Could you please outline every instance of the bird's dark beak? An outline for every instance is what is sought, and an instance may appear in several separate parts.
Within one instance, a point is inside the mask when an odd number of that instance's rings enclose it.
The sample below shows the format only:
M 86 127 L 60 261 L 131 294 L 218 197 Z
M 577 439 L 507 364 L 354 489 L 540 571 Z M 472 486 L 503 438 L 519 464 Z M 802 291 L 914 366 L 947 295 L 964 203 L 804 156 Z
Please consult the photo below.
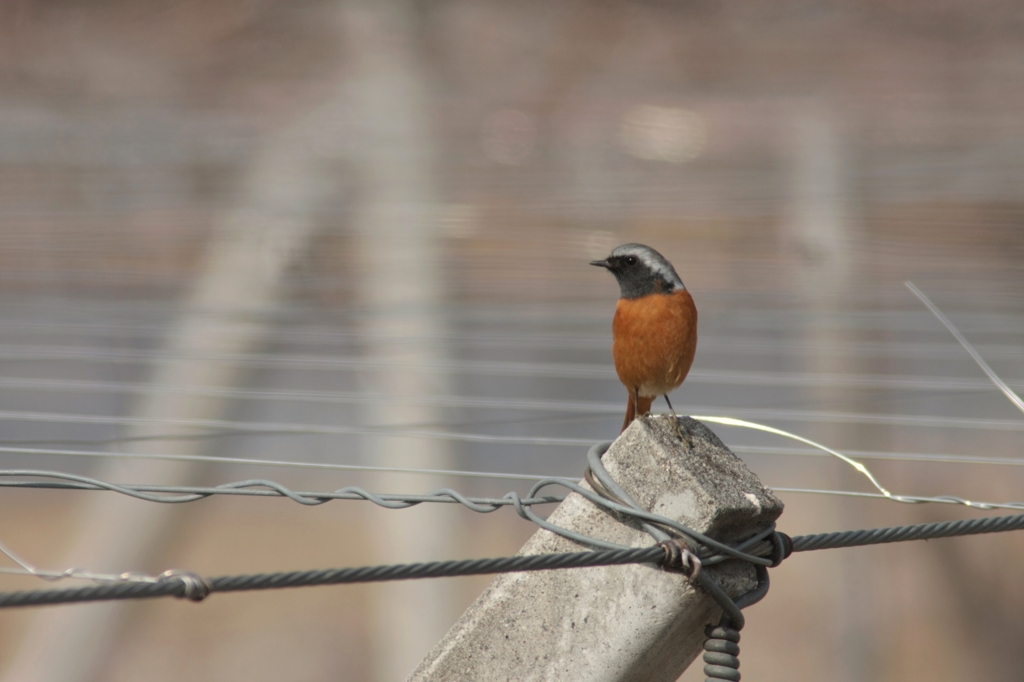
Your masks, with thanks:
M 589 265 L 603 267 L 610 270 L 610 263 L 606 260 L 598 260 L 596 261 L 591 261 Z

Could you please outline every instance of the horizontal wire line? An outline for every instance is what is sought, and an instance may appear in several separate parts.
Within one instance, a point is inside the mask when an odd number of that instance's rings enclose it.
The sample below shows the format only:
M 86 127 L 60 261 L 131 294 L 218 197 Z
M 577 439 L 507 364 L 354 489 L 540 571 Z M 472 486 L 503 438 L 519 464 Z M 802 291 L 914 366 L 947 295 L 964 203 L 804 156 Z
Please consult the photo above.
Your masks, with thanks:
M 134 599 L 170 596 L 200 601 L 211 593 L 263 589 L 275 589 L 421 578 L 448 577 L 519 571 L 576 568 L 634 563 L 668 564 L 672 555 L 660 544 L 648 547 L 613 550 L 445 561 L 241 575 L 219 576 L 207 580 L 188 572 L 170 571 L 159 576 L 131 575 L 113 576 L 116 582 L 85 587 L 66 589 L 31 590 L 0 593 L 0 608 L 122 599 Z M 844 531 L 792 537 L 790 541 L 793 551 L 798 552 L 1012 531 L 1024 528 L 1024 514 L 883 528 Z M 84 577 L 66 572 L 52 577 Z M 770 550 L 772 543 L 764 543 L 764 550 Z M 37 571 L 33 574 L 44 578 L 43 572 Z
M 915 359 L 927 358 L 934 359 L 960 359 L 964 356 L 955 344 L 942 342 L 928 343 L 854 341 L 850 342 L 830 342 L 826 344 L 798 339 L 757 338 L 736 334 L 720 336 L 701 334 L 701 353 L 741 354 L 759 356 L 770 355 L 804 357 L 810 352 L 826 354 L 830 356 L 847 356 L 873 358 L 892 358 L 907 357 Z M 989 344 L 978 347 L 990 356 L 1005 359 L 1019 359 L 1024 357 L 1024 348 L 1018 345 L 1006 344 Z
M 134 453 L 0 446 L 0 453 L 77 457 L 155 460 L 176 460 L 245 465 L 260 465 L 264 466 L 409 473 L 488 478 L 503 478 L 523 480 L 539 480 L 550 476 L 465 471 L 382 467 L 325 463 L 293 462 L 281 460 L 268 460 L 212 456 Z M 1024 459 L 907 453 L 862 451 L 848 451 L 849 455 L 855 458 L 898 461 L 915 461 L 933 463 L 945 463 L 1024 466 Z M 739 454 L 756 455 L 830 457 L 825 453 L 811 449 L 764 446 L 730 445 L 730 449 Z
M 706 421 L 754 429 L 798 440 L 821 450 L 851 465 L 867 477 L 878 491 L 872 497 L 904 503 L 938 503 L 957 504 L 979 509 L 1024 509 L 1024 502 L 1000 503 L 974 501 L 952 496 L 925 497 L 921 496 L 894 495 L 881 485 L 876 478 L 864 465 L 850 457 L 800 436 L 761 424 L 746 422 L 730 417 L 701 417 Z M 206 495 L 198 494 L 175 498 L 159 497 L 145 491 L 131 490 L 117 485 L 73 474 L 35 470 L 11 471 L 13 475 L 56 478 L 80 483 L 84 482 L 96 487 L 155 502 L 184 502 L 202 499 Z M 227 484 L 227 488 L 255 486 L 274 489 L 294 501 L 306 504 L 318 504 L 324 501 L 300 497 L 277 483 L 263 480 L 255 480 Z M 577 492 L 595 501 L 586 490 L 578 486 L 569 479 L 544 479 L 535 483 L 530 493 L 530 497 L 545 486 L 555 484 L 561 485 Z M 431 494 L 444 493 L 473 511 L 492 511 L 496 508 L 492 505 L 482 509 L 454 491 L 442 490 Z M 509 493 L 507 497 L 512 499 L 518 513 L 545 527 L 545 523 L 520 503 L 517 493 Z M 354 492 L 364 499 L 386 507 L 394 507 L 395 503 L 386 501 L 363 490 L 350 488 L 344 492 Z M 590 467 L 600 466 L 599 454 L 595 454 L 595 448 L 606 447 L 610 444 L 599 444 L 591 448 L 587 458 L 597 457 L 597 464 L 590 460 Z M 29 567 L 4 547 L 3 551 L 20 564 L 26 571 L 39 575 L 38 571 Z M 618 510 L 616 503 L 603 500 L 602 505 Z M 67 570 L 56 577 L 64 577 L 75 573 L 72 568 L 70 574 Z M 785 489 L 792 492 L 802 492 L 802 489 Z M 706 544 L 711 541 L 702 537 L 700 541 Z M 666 518 L 658 521 L 672 525 Z M 201 459 L 197 456 L 187 459 Z
M 843 450 L 844 454 L 857 459 L 871 459 L 897 461 L 916 461 L 934 463 L 982 464 L 1019 466 L 1024 466 L 1024 458 L 979 457 L 975 456 L 916 453 L 886 452 L 854 450 Z M 738 454 L 784 455 L 801 456 L 828 457 L 828 454 L 809 448 L 792 448 L 784 447 L 729 445 L 730 449 Z
M 616 377 L 614 370 L 605 364 L 555 363 L 500 361 L 459 360 L 420 362 L 386 358 L 366 358 L 358 356 L 333 356 L 323 355 L 211 353 L 207 352 L 181 353 L 129 349 L 119 350 L 107 350 L 84 347 L 60 346 L 40 347 L 0 345 L 0 361 L 27 361 L 42 360 L 85 361 L 118 364 L 137 364 L 158 361 L 208 361 L 232 363 L 254 368 L 376 371 L 383 368 L 391 370 L 400 369 L 506 376 L 540 376 L 558 378 L 599 379 Z
M 852 466 L 865 475 L 885 498 L 899 502 L 914 503 L 927 500 L 901 495 L 894 495 L 884 488 L 867 468 L 857 460 L 800 436 L 761 424 L 736 419 L 732 417 L 700 417 L 714 423 L 764 431 L 803 442 L 817 450 L 804 450 L 785 448 L 742 448 L 748 451 L 775 454 L 794 454 L 809 455 L 821 450 L 821 456 L 829 456 L 836 457 Z M 0 448 L 0 452 L 7 451 L 29 451 L 48 454 L 67 454 L 71 452 L 81 455 L 104 456 L 112 453 L 84 453 L 80 451 L 29 449 L 31 448 Z M 997 503 L 975 502 L 952 496 L 942 496 L 942 500 L 979 508 L 998 508 Z M 932 456 L 907 453 L 906 459 L 936 461 Z M 267 460 L 242 460 L 234 458 L 217 458 L 218 460 L 239 463 L 261 463 Z M 939 461 L 969 463 L 971 458 L 940 457 Z M 899 453 L 889 453 L 888 457 L 881 453 L 875 453 L 877 458 L 891 458 Z M 1002 463 L 994 458 L 987 458 L 983 463 L 989 464 Z M 189 456 L 188 459 L 203 459 L 210 461 L 213 457 Z M 184 458 L 183 456 L 161 456 L 163 457 Z M 1006 463 L 1016 464 L 1015 460 L 1007 460 Z M 113 453 L 122 456 L 126 453 Z
M 448 395 L 419 396 L 387 395 L 356 391 L 321 391 L 266 389 L 241 389 L 217 387 L 195 387 L 141 383 L 11 378 L 0 378 L 0 388 L 45 391 L 70 391 L 139 394 L 175 394 L 257 400 L 301 401 L 352 404 L 374 401 L 394 402 L 480 409 L 531 410 L 549 412 L 620 414 L 625 407 L 617 402 L 549 400 L 530 400 Z M 965 418 L 918 415 L 895 415 L 833 411 L 789 410 L 754 408 L 727 408 L 718 406 L 682 405 L 679 411 L 706 412 L 730 412 L 742 416 L 791 421 L 822 422 L 843 422 L 901 426 L 918 426 L 930 428 L 963 428 L 1017 431 L 1024 430 L 1024 420 Z
M 48 423 L 98 424 L 123 426 L 140 425 L 162 425 L 206 429 L 221 429 L 237 435 L 351 435 L 422 438 L 460 442 L 473 442 L 514 445 L 575 447 L 592 445 L 593 439 L 550 438 L 525 436 L 502 436 L 384 427 L 349 427 L 341 426 L 245 422 L 218 420 L 141 418 L 18 412 L 0 412 L 0 421 L 37 421 Z M 859 458 L 948 463 L 1023 465 L 1024 460 L 1008 458 L 914 453 L 867 451 L 846 451 L 850 455 Z M 746 454 L 809 456 L 828 456 L 814 449 L 766 446 L 730 445 L 734 452 Z M 144 436 L 146 440 L 173 440 L 183 434 L 155 434 Z M 31 448 L 35 454 L 66 454 L 72 451 Z M 197 434 L 188 438 L 205 437 L 217 438 L 228 434 L 218 432 L 210 434 Z M 103 457 L 109 453 L 92 451 L 92 456 Z M 9 451 L 0 446 L 0 452 Z
M 920 310 L 895 307 L 883 310 L 847 310 L 824 313 L 817 311 L 811 312 L 797 308 L 773 308 L 768 312 L 762 309 L 733 309 L 727 319 L 732 325 L 789 331 L 796 325 L 805 327 L 811 324 L 818 328 L 840 326 L 844 328 L 928 331 L 934 329 Z M 129 315 L 191 316 L 237 323 L 248 322 L 301 321 L 303 316 L 323 318 L 326 311 L 309 307 L 289 306 L 272 306 L 249 311 L 187 308 L 172 303 L 136 302 L 91 300 L 73 308 L 62 301 L 53 301 L 48 307 L 45 301 L 18 306 L 23 310 L 31 305 L 31 309 L 48 308 L 55 314 L 70 314 L 81 315 L 85 312 L 108 315 L 113 310 L 119 319 Z M 452 323 L 458 321 L 491 321 L 501 324 L 524 322 L 571 322 L 605 325 L 608 320 L 607 306 L 602 302 L 576 302 L 489 306 L 485 308 L 469 306 L 438 306 L 428 309 L 384 311 L 385 316 L 404 318 L 414 315 L 426 315 Z M 1024 331 L 1019 316 L 1011 313 L 980 313 L 972 311 L 957 315 L 964 318 L 963 327 L 968 331 L 980 333 L 1002 332 L 1017 333 Z M 364 317 L 366 312 L 357 308 L 333 314 L 332 319 L 350 321 Z M 706 296 L 714 300 L 714 293 Z M 8 303 L 4 308 L 14 308 Z
M 623 411 L 624 404 L 576 401 L 532 400 L 449 395 L 388 395 L 359 391 L 327 391 L 272 389 L 242 389 L 223 387 L 197 387 L 165 384 L 10 378 L 0 378 L 0 388 L 45 391 L 67 391 L 142 394 L 175 394 L 257 400 L 301 401 L 352 404 L 376 401 L 487 409 L 494 409 L 581 412 L 595 412 L 618 413 Z
M 96 424 L 126 426 L 155 425 L 228 430 L 250 435 L 286 434 L 303 435 L 355 435 L 389 437 L 401 437 L 468 442 L 522 445 L 539 445 L 575 447 L 593 445 L 593 439 L 581 439 L 525 436 L 507 436 L 413 429 L 383 426 L 379 427 L 340 426 L 263 422 L 245 422 L 222 420 L 194 419 L 173 419 L 46 413 L 12 412 L 0 411 L 0 421 L 15 421 L 76 424 Z M 166 434 L 172 437 L 176 434 Z
M 701 411 L 729 412 L 741 416 L 788 421 L 833 423 L 837 422 L 900 426 L 915 426 L 929 428 L 962 428 L 1016 431 L 1024 430 L 1024 420 L 965 418 L 918 415 L 891 415 L 875 413 L 864 413 L 829 411 L 788 410 L 753 408 L 712 408 L 700 406 L 686 406 L 685 410 L 694 413 Z
M 33 590 L 0 594 L 0 606 L 21 606 L 121 598 L 172 596 L 201 600 L 212 591 L 228 591 L 477 574 L 482 573 L 576 567 L 622 563 L 664 563 L 671 556 L 660 543 L 652 547 L 617 549 L 613 559 L 609 552 L 594 551 L 570 554 L 521 556 L 486 559 L 464 560 L 254 575 L 222 576 L 208 581 L 194 574 L 178 571 L 168 571 L 158 576 L 133 573 L 103 575 L 72 568 L 60 572 L 37 569 L 0 543 L 0 550 L 19 565 L 19 569 L 1 568 L 0 572 L 53 580 L 72 578 L 101 582 L 100 586 L 62 590 Z M 861 546 L 915 540 L 1008 531 L 1024 528 L 1024 515 L 1017 515 L 827 533 L 792 537 L 789 542 L 794 551 Z M 761 548 L 735 553 L 741 548 L 723 546 L 704 536 L 697 535 L 698 542 L 709 544 L 752 562 L 764 557 L 775 543 L 761 543 Z M 435 493 L 445 494 L 472 510 L 487 513 L 496 509 L 495 505 L 477 505 L 453 491 L 442 490 Z M 361 490 L 359 498 L 390 508 L 401 507 Z M 506 497 L 511 500 L 518 511 L 539 522 L 513 492 Z M 276 491 L 304 504 L 321 504 L 323 500 L 300 500 L 286 488 Z M 956 498 L 912 498 L 918 501 L 964 503 Z M 279 484 L 265 481 L 242 481 L 232 485 L 262 485 L 273 488 Z M 789 492 L 844 494 L 840 491 L 784 489 Z M 138 496 L 143 494 L 105 483 L 109 490 Z M 188 500 L 155 499 L 160 502 L 192 501 L 201 497 L 194 496 Z M 550 503 L 556 500 L 540 498 L 534 504 Z M 887 497 L 876 493 L 865 497 Z M 83 477 L 59 474 L 70 479 Z M 48 472 L 26 472 L 44 475 Z
M 502 479 L 536 481 L 551 478 L 566 478 L 522 474 L 396 467 L 326 463 L 300 462 L 214 456 L 109 452 L 0 446 L 0 453 L 74 457 L 90 457 L 135 460 L 191 461 L 224 464 L 249 465 L 290 468 L 393 473 L 403 473 L 478 478 Z
M 457 360 L 425 362 L 411 362 L 398 359 L 371 359 L 354 356 L 283 355 L 269 354 L 197 353 L 170 354 L 156 351 L 122 350 L 101 350 L 79 347 L 17 347 L 0 345 L 0 362 L 44 360 L 87 361 L 120 364 L 134 364 L 163 360 L 231 362 L 249 367 L 269 369 L 290 369 L 376 371 L 383 368 L 498 376 L 535 376 L 547 378 L 586 379 L 607 379 L 616 377 L 614 369 L 604 364 Z M 763 372 L 720 370 L 693 370 L 686 380 L 692 384 L 815 387 L 819 386 L 870 389 L 972 391 L 993 390 L 991 383 L 981 379 L 948 377 L 835 374 L 831 373 Z M 1024 381 L 1007 382 L 1015 388 L 1024 389 Z
M 114 484 L 94 478 L 64 472 L 40 470 L 0 470 L 0 487 L 16 488 L 118 492 L 146 501 L 175 504 L 195 501 L 216 495 L 289 498 L 305 505 L 314 505 L 327 500 L 371 501 L 381 506 L 389 506 L 378 501 L 415 504 L 424 503 L 460 503 L 475 511 L 494 511 L 474 508 L 473 504 L 495 507 L 514 506 L 515 502 L 509 497 L 482 497 L 464 496 L 449 489 L 445 489 L 425 494 L 370 493 L 354 485 L 332 491 L 293 491 L 279 482 L 260 479 L 251 479 L 214 486 L 197 486 L 138 484 Z M 1014 502 L 1002 503 L 974 502 L 953 496 L 900 495 L 901 499 L 922 503 L 956 504 L 979 509 L 1024 509 L 1024 503 Z M 838 490 L 767 486 L 776 493 L 814 494 L 886 500 L 891 499 L 882 493 Z M 481 476 L 535 480 L 574 479 L 579 477 L 534 476 L 488 473 Z M 520 499 L 520 503 L 527 506 L 560 502 L 565 496 L 544 496 Z M 410 470 L 419 473 L 446 474 L 457 473 L 477 473 L 428 470 Z M 13 477 L 57 479 L 61 482 L 29 480 L 9 481 Z M 187 499 L 170 498 L 170 495 L 187 496 Z
M 611 338 L 608 334 L 549 333 L 521 334 L 498 332 L 483 333 L 468 331 L 428 334 L 397 334 L 377 333 L 358 330 L 343 330 L 329 327 L 298 329 L 266 329 L 266 324 L 248 323 L 261 329 L 262 337 L 273 340 L 279 338 L 290 342 L 340 342 L 344 341 L 369 342 L 398 342 L 420 346 L 425 343 L 451 344 L 459 346 L 542 347 L 574 349 L 583 346 L 596 349 L 610 349 Z M 63 331 L 68 335 L 95 334 L 104 338 L 123 338 L 155 340 L 165 338 L 169 327 L 156 325 L 138 325 L 17 321 L 0 322 L 0 332 L 31 332 L 37 330 L 50 330 Z
M 976 502 L 953 496 L 928 496 L 900 495 L 904 500 L 921 503 L 951 504 L 984 510 L 1001 509 L 1019 510 L 1024 509 L 1024 502 L 993 503 L 989 502 Z M 778 493 L 814 494 L 886 500 L 891 499 L 880 493 L 836 490 L 779 487 L 765 486 Z
M 503 506 L 515 506 L 517 502 L 509 496 L 499 498 L 466 496 L 450 489 L 443 489 L 424 494 L 371 493 L 357 486 L 348 486 L 332 491 L 294 491 L 277 482 L 261 479 L 252 479 L 213 486 L 115 484 L 90 477 L 63 472 L 39 470 L 0 470 L 0 487 L 69 490 L 110 491 L 128 495 L 146 501 L 174 504 L 195 501 L 216 495 L 271 497 L 284 497 L 308 506 L 318 505 L 329 500 L 355 500 L 370 501 L 387 508 L 403 508 L 422 503 L 458 503 L 478 512 L 487 513 Z M 561 502 L 565 496 L 554 495 L 531 498 L 519 498 L 518 503 L 525 506 Z M 50 478 L 58 481 L 17 480 L 4 480 L 14 478 Z M 537 480 L 550 479 L 554 477 L 538 477 Z
M 609 334 L 555 333 L 522 334 L 493 332 L 483 333 L 469 330 L 425 335 L 397 335 L 344 330 L 324 327 L 311 329 L 265 330 L 261 333 L 269 339 L 283 338 L 290 342 L 375 341 L 423 344 L 433 342 L 458 346 L 574 349 L 605 350 L 610 348 L 611 340 Z M 709 335 L 705 333 L 702 337 L 702 353 L 712 353 L 801 356 L 810 351 L 826 350 L 830 355 L 869 357 L 963 358 L 962 350 L 956 343 L 910 343 L 865 341 L 830 343 L 824 349 L 821 344 L 797 339 L 772 339 L 752 337 L 747 340 L 736 334 Z M 0 331 L 32 331 L 38 329 L 65 331 L 70 334 L 95 333 L 107 338 L 161 339 L 167 334 L 167 326 L 22 321 L 0 321 Z M 1024 357 L 1024 347 L 1008 344 L 991 344 L 977 347 L 988 356 L 1013 359 Z
M 206 429 L 222 429 L 238 435 L 352 435 L 421 438 L 427 439 L 514 445 L 572 447 L 591 446 L 593 439 L 552 438 L 523 436 L 500 436 L 386 427 L 351 427 L 341 426 L 245 422 L 220 420 L 139 418 L 84 415 L 64 415 L 52 413 L 0 412 L 0 421 L 37 421 L 47 423 L 96 424 L 126 426 L 137 425 L 162 425 Z M 1024 459 L 875 451 L 846 451 L 850 456 L 871 459 L 948 463 L 1024 465 Z M 745 454 L 811 456 L 829 456 L 815 449 L 767 446 L 734 445 L 730 448 L 735 452 Z M 104 457 L 130 454 L 60 449 L 0 447 L 0 452 Z M 158 434 L 146 436 L 147 440 L 173 440 L 183 434 Z M 204 434 L 211 438 L 225 436 L 223 432 Z M 228 461 L 247 462 L 263 460 L 237 460 L 233 458 L 221 458 Z M 137 454 L 132 456 L 145 457 L 150 455 Z M 189 438 L 204 437 L 203 433 Z
M 651 547 L 566 553 L 433 562 L 281 573 L 216 577 L 209 582 L 210 592 L 219 592 L 372 582 L 434 577 L 446 577 L 629 564 L 634 563 L 662 563 L 668 554 L 660 544 Z M 0 593 L 0 608 L 113 599 L 134 599 L 167 596 L 188 597 L 187 578 L 178 573 L 167 573 L 160 577 L 126 576 L 120 581 L 79 588 Z M 74 574 L 59 577 L 81 577 Z

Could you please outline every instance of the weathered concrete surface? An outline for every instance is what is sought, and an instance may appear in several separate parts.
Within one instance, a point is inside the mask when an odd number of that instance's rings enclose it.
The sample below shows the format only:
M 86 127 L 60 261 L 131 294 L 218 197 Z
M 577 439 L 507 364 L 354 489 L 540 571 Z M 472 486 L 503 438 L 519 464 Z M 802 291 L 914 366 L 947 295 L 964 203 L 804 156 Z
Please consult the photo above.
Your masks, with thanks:
M 635 565 L 500 574 L 408 678 L 420 682 L 488 682 L 507 681 L 670 682 L 676 679 L 702 649 L 704 627 L 721 613 L 707 594 L 693 588 L 683 576 L 647 566 Z M 602 458 L 610 474 L 643 508 L 677 520 L 723 541 L 739 541 L 780 516 L 783 505 L 707 427 L 691 419 L 686 420 L 694 441 L 693 451 L 680 442 L 666 416 L 637 419 Z M 589 535 L 637 548 L 654 542 L 646 533 L 623 523 L 573 493 L 551 514 L 551 522 Z M 754 568 L 735 561 L 707 569 L 730 595 L 737 596 L 755 587 Z M 541 529 L 521 548 L 520 555 L 580 551 L 579 545 Z

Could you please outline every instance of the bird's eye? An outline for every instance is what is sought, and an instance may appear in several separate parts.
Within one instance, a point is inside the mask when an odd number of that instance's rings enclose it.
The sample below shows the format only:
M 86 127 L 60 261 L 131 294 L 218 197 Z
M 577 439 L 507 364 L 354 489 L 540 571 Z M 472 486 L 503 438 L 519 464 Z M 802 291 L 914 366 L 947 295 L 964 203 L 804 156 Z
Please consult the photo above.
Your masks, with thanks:
M 630 266 L 635 265 L 638 261 L 637 257 L 630 255 L 625 258 L 624 261 L 625 264 Z

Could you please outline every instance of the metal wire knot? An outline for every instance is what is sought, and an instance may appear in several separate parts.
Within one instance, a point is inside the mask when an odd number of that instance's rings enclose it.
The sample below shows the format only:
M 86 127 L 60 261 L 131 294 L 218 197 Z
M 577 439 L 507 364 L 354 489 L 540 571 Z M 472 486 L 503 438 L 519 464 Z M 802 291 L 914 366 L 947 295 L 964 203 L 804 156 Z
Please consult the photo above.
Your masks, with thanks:
M 794 549 L 794 544 L 792 538 L 788 535 L 779 531 L 775 531 L 769 538 L 772 544 L 773 550 L 770 556 L 772 560 L 771 568 L 777 567 L 782 561 L 790 556 Z
M 662 564 L 664 569 L 681 573 L 691 580 L 695 580 L 699 576 L 702 566 L 701 559 L 690 548 L 689 544 L 683 538 L 674 538 L 657 543 L 665 550 L 665 558 Z
M 160 582 L 175 580 L 180 581 L 184 588 L 183 593 L 176 596 L 195 602 L 201 602 L 212 592 L 212 585 L 203 577 L 197 574 L 191 572 L 175 569 L 165 571 L 157 577 Z

